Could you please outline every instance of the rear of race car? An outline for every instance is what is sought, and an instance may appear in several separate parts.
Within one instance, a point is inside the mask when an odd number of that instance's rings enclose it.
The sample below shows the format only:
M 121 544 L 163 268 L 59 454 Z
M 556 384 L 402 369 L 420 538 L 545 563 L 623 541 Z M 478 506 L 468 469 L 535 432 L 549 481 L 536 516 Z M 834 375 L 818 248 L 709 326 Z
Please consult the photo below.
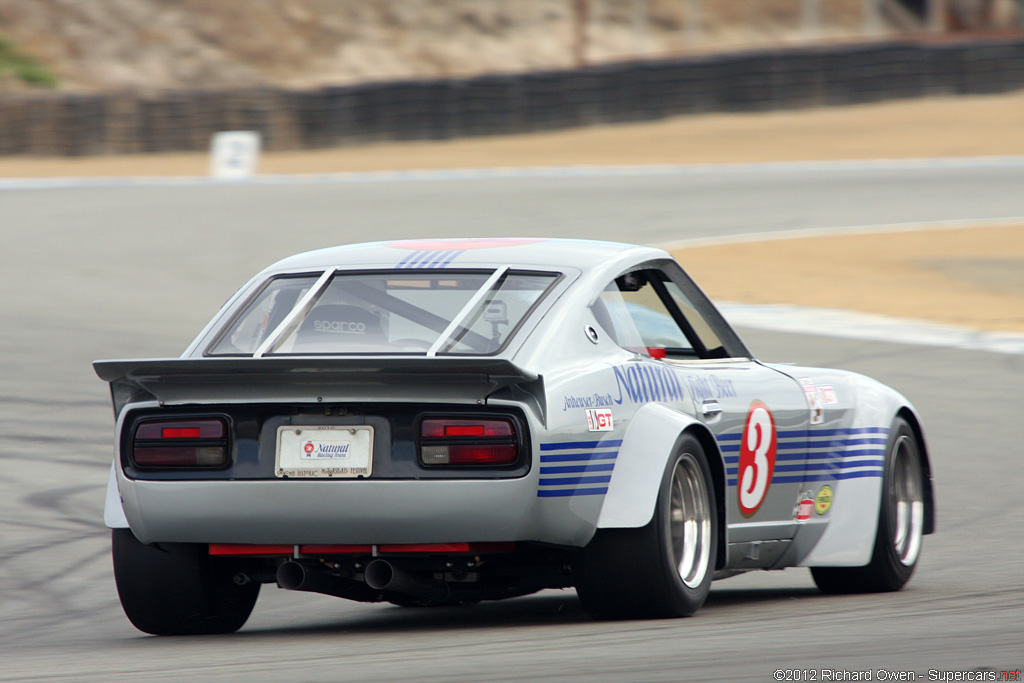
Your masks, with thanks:
M 113 533 L 133 537 L 114 546 L 119 588 L 131 593 L 139 555 L 176 549 L 220 568 L 227 592 L 261 583 L 361 600 L 428 604 L 505 598 L 569 584 L 559 548 L 543 541 L 568 537 L 570 532 L 540 518 L 537 509 L 536 441 L 543 429 L 535 406 L 540 379 L 506 361 L 494 359 L 226 359 L 101 362 L 95 367 L 117 396 L 132 397 L 119 410 L 115 471 L 123 527 Z M 165 577 L 163 590 L 172 590 L 176 577 Z M 143 631 L 166 632 L 160 625 L 142 626 Z
M 125 613 L 140 630 L 159 634 L 229 632 L 245 623 L 261 583 L 367 601 L 433 604 L 504 598 L 571 584 L 567 557 L 594 532 L 572 515 L 551 514 L 558 505 L 538 496 L 540 444 L 546 437 L 543 378 L 512 362 L 530 334 L 581 272 L 565 262 L 621 258 L 622 245 L 564 243 L 534 250 L 531 240 L 466 240 L 456 243 L 382 243 L 343 247 L 291 257 L 265 270 L 234 295 L 179 359 L 96 362 L 97 374 L 110 383 L 117 423 L 115 462 L 105 518 L 113 529 L 115 576 Z

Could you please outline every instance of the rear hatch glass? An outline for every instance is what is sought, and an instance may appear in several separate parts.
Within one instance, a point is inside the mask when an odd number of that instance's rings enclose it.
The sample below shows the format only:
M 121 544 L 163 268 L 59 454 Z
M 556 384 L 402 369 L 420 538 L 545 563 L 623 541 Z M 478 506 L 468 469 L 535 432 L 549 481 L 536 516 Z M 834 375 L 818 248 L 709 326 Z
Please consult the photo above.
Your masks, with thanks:
M 501 351 L 560 277 L 558 273 L 501 269 L 439 272 L 345 271 L 274 277 L 270 279 L 218 336 L 206 354 L 214 356 L 239 356 L 389 353 L 423 355 L 490 355 Z

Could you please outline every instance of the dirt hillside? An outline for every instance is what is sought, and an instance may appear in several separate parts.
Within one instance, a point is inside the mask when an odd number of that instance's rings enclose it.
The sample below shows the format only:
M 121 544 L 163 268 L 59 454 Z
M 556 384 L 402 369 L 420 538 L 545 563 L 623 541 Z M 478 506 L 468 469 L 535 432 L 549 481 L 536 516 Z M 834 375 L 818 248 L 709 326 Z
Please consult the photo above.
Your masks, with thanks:
M 0 38 L 54 73 L 62 90 L 217 88 L 269 84 L 296 89 L 369 80 L 458 76 L 574 66 L 575 16 L 573 0 L 0 0 Z M 828 0 L 821 3 L 814 29 L 805 29 L 800 0 L 587 0 L 587 59 L 591 61 L 658 56 L 673 52 L 858 37 L 864 33 L 864 0 Z M 0 91 L 26 87 L 15 79 L 0 75 Z M 891 29 L 882 22 L 870 30 L 883 33 Z

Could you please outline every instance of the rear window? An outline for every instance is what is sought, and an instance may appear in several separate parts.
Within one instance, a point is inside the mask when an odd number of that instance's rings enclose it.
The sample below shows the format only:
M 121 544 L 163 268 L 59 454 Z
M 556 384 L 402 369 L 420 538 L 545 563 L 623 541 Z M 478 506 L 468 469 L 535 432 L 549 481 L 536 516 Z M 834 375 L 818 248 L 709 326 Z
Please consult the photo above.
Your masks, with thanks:
M 207 355 L 283 355 L 392 353 L 401 354 L 448 354 L 489 355 L 500 351 L 558 279 L 558 273 L 515 271 L 500 269 L 496 271 L 378 272 L 339 272 L 325 282 L 319 274 L 275 278 L 269 281 L 212 345 Z

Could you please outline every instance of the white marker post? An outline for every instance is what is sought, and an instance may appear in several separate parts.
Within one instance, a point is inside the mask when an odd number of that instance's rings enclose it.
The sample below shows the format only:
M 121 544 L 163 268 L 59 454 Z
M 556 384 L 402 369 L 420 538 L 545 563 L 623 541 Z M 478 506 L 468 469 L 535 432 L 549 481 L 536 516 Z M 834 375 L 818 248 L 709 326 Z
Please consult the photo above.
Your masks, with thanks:
M 254 174 L 257 169 L 261 147 L 261 139 L 259 133 L 254 131 L 225 131 L 216 133 L 212 136 L 210 149 L 211 157 L 210 172 L 211 176 L 221 179 L 237 179 L 246 178 Z

